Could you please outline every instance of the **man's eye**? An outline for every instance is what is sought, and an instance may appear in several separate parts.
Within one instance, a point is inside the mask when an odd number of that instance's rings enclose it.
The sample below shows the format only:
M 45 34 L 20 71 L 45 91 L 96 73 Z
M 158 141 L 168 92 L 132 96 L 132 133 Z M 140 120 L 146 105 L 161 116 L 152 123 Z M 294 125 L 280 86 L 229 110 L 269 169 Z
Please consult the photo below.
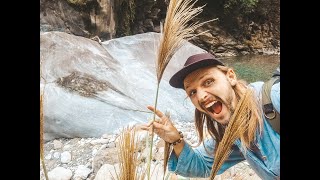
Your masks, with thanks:
M 191 96 L 195 94 L 196 92 L 197 91 L 193 90 L 189 92 L 189 96 Z
M 211 79 L 207 80 L 206 80 L 204 84 L 206 86 L 208 86 L 212 84 L 213 80 Z

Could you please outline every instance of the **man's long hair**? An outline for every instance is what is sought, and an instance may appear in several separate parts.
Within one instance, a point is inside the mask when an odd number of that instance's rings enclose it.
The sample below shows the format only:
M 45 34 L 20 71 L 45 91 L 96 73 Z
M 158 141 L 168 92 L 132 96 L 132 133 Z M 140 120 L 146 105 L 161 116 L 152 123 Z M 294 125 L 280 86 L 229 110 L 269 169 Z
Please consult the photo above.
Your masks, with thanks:
M 195 146 L 199 146 L 203 142 L 204 138 L 204 134 L 205 126 L 207 131 L 212 138 L 216 141 L 214 150 L 215 152 L 224 135 L 225 131 L 225 126 L 219 123 L 212 118 L 208 115 L 202 112 L 195 108 L 195 125 L 199 138 L 198 144 Z M 261 133 L 262 129 L 262 124 L 261 108 L 260 108 L 257 100 L 258 99 L 254 97 L 254 93 L 248 100 L 253 102 L 249 103 L 252 107 L 249 108 L 251 112 L 247 112 L 250 114 L 250 119 L 248 120 L 249 126 L 248 130 L 240 136 L 241 143 L 247 148 L 250 148 L 251 143 L 255 140 L 256 133 Z M 246 91 L 247 87 L 247 82 L 243 80 L 238 80 L 236 85 L 233 88 L 235 92 L 237 100 L 238 102 L 243 96 Z M 217 66 L 217 68 L 226 74 L 229 67 L 223 66 Z

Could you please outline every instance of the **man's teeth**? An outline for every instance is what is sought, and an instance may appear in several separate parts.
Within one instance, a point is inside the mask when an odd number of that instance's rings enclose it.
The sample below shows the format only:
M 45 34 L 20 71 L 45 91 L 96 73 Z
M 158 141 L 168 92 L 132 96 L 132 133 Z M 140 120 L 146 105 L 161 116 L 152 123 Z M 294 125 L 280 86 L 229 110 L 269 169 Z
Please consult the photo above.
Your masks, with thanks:
M 205 106 L 207 108 L 208 108 L 214 105 L 217 101 L 214 101 L 210 103 Z

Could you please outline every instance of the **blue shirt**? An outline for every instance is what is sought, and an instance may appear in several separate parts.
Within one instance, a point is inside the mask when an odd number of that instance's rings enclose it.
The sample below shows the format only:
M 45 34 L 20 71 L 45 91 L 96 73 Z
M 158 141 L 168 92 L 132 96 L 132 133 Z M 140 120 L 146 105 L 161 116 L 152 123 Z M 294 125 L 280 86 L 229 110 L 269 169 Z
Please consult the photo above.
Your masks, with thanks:
M 244 160 L 248 162 L 257 175 L 264 180 L 280 179 L 280 136 L 277 132 L 273 130 L 271 126 L 263 115 L 263 129 L 261 135 L 257 132 L 257 140 L 256 149 L 254 152 L 248 149 L 245 151 L 242 149 L 240 140 L 238 138 L 233 145 L 231 154 L 221 167 L 217 174 L 221 174 L 226 170 L 236 164 Z M 202 145 L 195 148 L 193 148 L 186 142 L 180 154 L 179 158 L 172 152 L 168 161 L 168 170 L 185 177 L 209 177 L 210 175 L 214 159 L 213 152 L 215 141 L 211 138 L 204 141 Z M 280 82 L 273 85 L 271 89 L 271 100 L 276 110 L 280 113 Z M 257 82 L 249 84 L 253 88 L 257 97 L 261 100 L 261 93 L 263 82 Z M 203 144 L 205 145 L 207 152 L 204 147 Z

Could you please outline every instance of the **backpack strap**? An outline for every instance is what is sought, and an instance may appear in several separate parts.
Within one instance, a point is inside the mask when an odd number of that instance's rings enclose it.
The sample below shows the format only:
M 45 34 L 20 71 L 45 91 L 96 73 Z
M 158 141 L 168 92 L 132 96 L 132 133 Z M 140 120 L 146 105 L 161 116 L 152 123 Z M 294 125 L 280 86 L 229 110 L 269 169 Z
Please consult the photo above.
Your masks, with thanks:
M 269 80 L 263 84 L 262 91 L 262 97 L 263 113 L 265 117 L 269 120 L 269 122 L 275 131 L 279 134 L 280 134 L 280 115 L 274 108 L 271 99 L 270 94 L 272 85 L 280 81 L 280 76 L 281 75 L 277 76 L 278 75 L 274 76 Z

